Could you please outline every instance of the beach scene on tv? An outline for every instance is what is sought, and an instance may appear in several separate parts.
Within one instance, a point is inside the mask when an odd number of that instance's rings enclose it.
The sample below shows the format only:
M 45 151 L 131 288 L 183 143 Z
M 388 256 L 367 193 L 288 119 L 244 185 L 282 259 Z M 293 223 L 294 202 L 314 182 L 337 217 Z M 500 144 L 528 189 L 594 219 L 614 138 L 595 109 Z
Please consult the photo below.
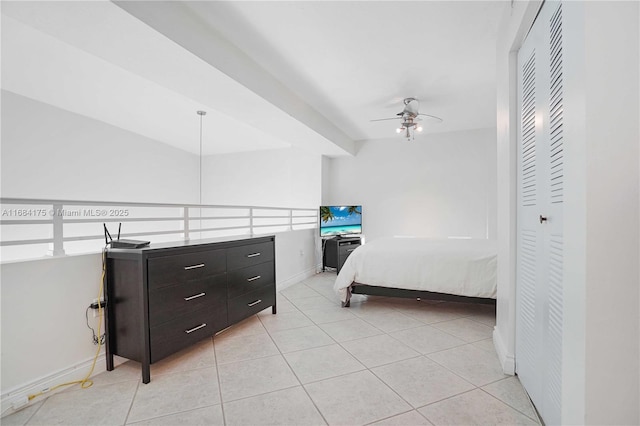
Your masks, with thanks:
M 353 234 L 360 234 L 362 231 L 362 206 L 322 206 L 320 209 L 320 236 L 333 236 Z

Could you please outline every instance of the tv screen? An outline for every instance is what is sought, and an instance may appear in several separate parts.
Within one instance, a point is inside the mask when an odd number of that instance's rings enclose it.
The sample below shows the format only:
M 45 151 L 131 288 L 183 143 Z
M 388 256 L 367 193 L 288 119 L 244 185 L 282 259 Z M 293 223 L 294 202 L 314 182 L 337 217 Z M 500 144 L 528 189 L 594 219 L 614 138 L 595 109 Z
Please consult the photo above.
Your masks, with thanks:
M 362 233 L 362 206 L 320 206 L 320 236 L 339 236 L 353 234 L 358 234 Z

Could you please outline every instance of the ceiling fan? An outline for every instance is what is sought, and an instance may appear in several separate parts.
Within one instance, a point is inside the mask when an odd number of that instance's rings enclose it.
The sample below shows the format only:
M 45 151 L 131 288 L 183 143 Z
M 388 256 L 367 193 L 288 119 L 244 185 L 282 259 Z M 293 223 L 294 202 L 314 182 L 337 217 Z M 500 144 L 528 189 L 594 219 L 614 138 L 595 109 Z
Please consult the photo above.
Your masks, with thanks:
M 396 114 L 397 117 L 370 120 L 373 121 L 397 120 L 399 116 L 402 121 L 401 126 L 395 130 L 398 133 L 405 132 L 405 137 L 409 140 L 414 139 L 415 132 L 421 132 L 423 129 L 419 122 L 421 120 L 420 116 L 424 116 L 442 122 L 442 118 L 427 114 L 419 113 L 419 103 L 418 99 L 411 97 L 403 99 L 404 106 L 404 110 Z

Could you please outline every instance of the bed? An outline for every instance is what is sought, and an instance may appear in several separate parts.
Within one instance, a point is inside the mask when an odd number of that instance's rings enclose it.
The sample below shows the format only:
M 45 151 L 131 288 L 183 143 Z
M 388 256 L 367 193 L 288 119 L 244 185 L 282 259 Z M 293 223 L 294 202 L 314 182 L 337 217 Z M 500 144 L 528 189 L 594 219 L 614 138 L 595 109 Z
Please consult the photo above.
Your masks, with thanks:
M 344 307 L 349 306 L 352 293 L 388 296 L 411 297 L 486 303 L 495 303 L 497 285 L 496 280 L 497 250 L 495 241 L 475 239 L 382 238 L 358 247 L 347 259 L 339 273 L 333 288 L 338 294 Z

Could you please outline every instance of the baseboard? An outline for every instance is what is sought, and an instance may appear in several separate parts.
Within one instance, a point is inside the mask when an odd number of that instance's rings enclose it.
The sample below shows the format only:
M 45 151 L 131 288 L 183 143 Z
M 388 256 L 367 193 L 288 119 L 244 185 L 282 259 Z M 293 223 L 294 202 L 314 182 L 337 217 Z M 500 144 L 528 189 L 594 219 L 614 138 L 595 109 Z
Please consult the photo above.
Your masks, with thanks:
M 283 281 L 277 282 L 276 287 L 276 291 L 279 292 L 299 282 L 316 274 L 317 266 L 314 266 L 294 275 L 291 277 Z
M 493 333 L 493 341 L 501 366 L 503 370 L 504 374 L 513 375 L 515 374 L 515 358 L 513 354 L 509 354 L 507 350 L 503 340 L 499 332 L 497 327 L 495 327 Z
M 5 392 L 0 395 L 1 415 L 3 417 L 17 411 L 25 408 L 40 401 L 45 398 L 58 392 L 78 386 L 78 385 L 65 386 L 46 393 L 41 397 L 28 401 L 28 396 L 63 383 L 83 379 L 90 369 L 94 358 L 92 357 L 74 365 L 51 374 L 32 381 L 26 384 L 15 387 Z M 96 360 L 96 364 L 91 377 L 106 371 L 105 354 L 101 353 Z M 114 365 L 118 365 L 127 360 L 115 358 Z

